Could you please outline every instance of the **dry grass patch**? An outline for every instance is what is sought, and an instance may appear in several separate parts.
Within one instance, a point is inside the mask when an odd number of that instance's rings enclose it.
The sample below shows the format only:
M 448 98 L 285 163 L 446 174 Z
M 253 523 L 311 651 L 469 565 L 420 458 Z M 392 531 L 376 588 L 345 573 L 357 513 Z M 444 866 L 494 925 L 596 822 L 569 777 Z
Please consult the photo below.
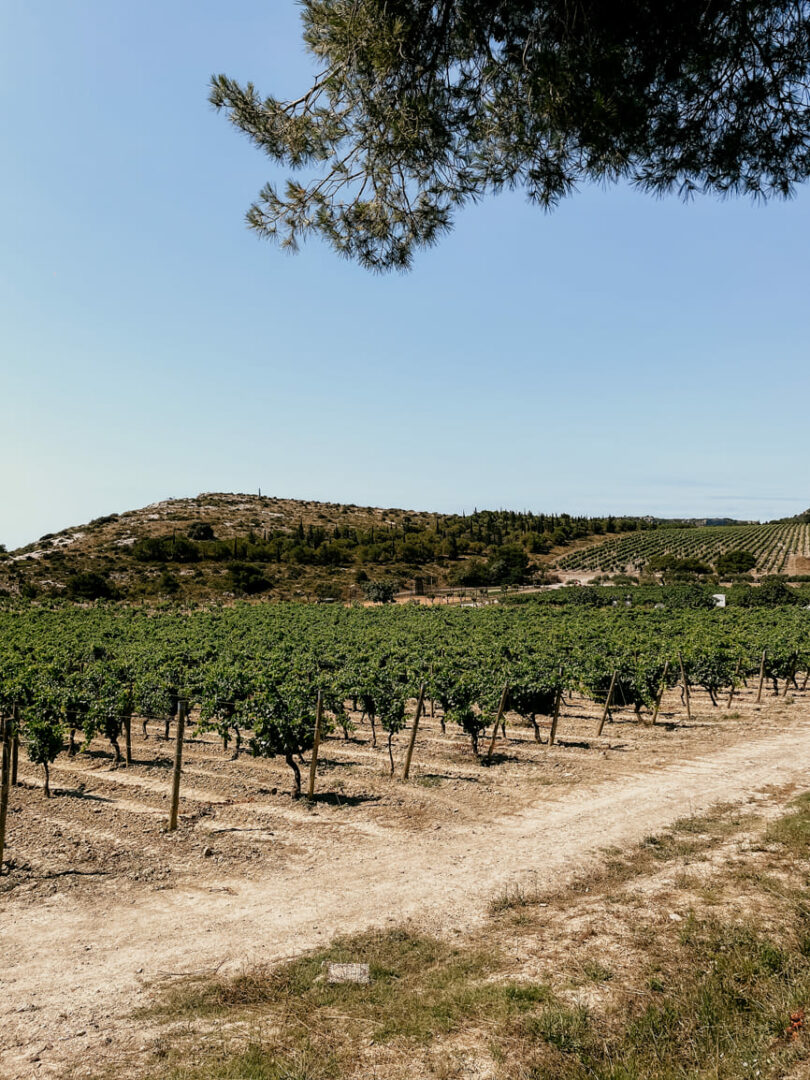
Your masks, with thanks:
M 376 1046 L 396 1045 L 408 1056 L 413 1047 L 478 1023 L 508 1028 L 515 1018 L 553 999 L 548 987 L 494 979 L 506 966 L 498 950 L 460 949 L 407 928 L 387 932 L 377 931 L 338 940 L 329 948 L 275 968 L 258 968 L 230 978 L 185 980 L 162 991 L 148 1018 L 172 1023 L 226 1018 L 254 1024 L 260 1016 L 265 1030 L 273 1031 L 272 1051 L 254 1041 L 244 1050 L 188 1068 L 171 1062 L 155 1075 L 188 1079 L 200 1077 L 305 1077 L 316 1080 L 345 1075 Z M 324 975 L 329 962 L 362 962 L 370 965 L 370 985 L 330 984 Z
M 517 883 L 507 885 L 490 900 L 489 911 L 491 915 L 560 903 L 567 897 L 592 893 L 598 890 L 607 894 L 607 901 L 616 899 L 610 894 L 634 879 L 651 874 L 664 864 L 678 860 L 690 861 L 704 857 L 742 829 L 750 826 L 757 820 L 753 814 L 740 812 L 738 808 L 720 804 L 706 814 L 687 817 L 676 821 L 669 830 L 659 835 L 646 837 L 641 843 L 627 850 L 611 848 L 605 850 L 601 861 L 576 876 L 564 890 L 550 893 L 529 885 Z
M 766 842 L 778 844 L 793 854 L 806 859 L 810 850 L 810 793 L 805 793 L 793 801 L 791 812 L 781 817 L 768 828 L 766 835 Z
M 801 1073 L 810 1060 L 804 1010 L 810 1008 L 810 892 L 807 869 L 810 794 L 792 802 L 787 813 L 767 827 L 726 806 L 705 817 L 687 819 L 625 855 L 613 852 L 602 867 L 554 896 L 518 886 L 493 901 L 491 918 L 483 930 L 456 946 L 409 927 L 340 938 L 332 946 L 280 966 L 253 969 L 228 978 L 187 979 L 162 988 L 144 1019 L 163 1025 L 164 1033 L 144 1074 L 156 1080 L 355 1080 L 362 1078 L 454 1080 L 736 1080 L 746 1077 L 774 1080 Z M 330 985 L 324 977 L 327 962 L 368 962 L 372 976 L 370 985 Z M 711 851 L 711 863 L 697 875 L 688 867 Z

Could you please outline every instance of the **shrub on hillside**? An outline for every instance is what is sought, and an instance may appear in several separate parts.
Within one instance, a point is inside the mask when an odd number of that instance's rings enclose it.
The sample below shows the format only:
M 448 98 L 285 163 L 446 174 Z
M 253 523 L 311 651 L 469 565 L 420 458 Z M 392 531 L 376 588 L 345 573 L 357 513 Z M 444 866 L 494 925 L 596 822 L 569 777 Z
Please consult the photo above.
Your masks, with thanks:
M 240 562 L 234 562 L 227 568 L 231 584 L 235 592 L 250 595 L 254 595 L 268 590 L 272 584 L 263 574 L 260 568 L 252 564 Z
M 489 584 L 489 578 L 486 564 L 481 559 L 473 559 L 452 568 L 449 575 L 449 584 L 468 587 L 480 587 Z
M 67 594 L 71 599 L 81 600 L 111 599 L 115 594 L 115 590 L 107 578 L 97 572 L 81 572 L 70 576 L 67 582 Z
M 168 570 L 164 570 L 161 575 L 158 584 L 159 592 L 166 593 L 173 595 L 179 591 L 181 587 L 179 580 L 172 574 Z
M 726 552 L 719 556 L 716 562 L 716 570 L 719 575 L 726 577 L 747 573 L 756 566 L 757 559 L 751 552 L 743 550 L 735 550 Z
M 119 519 L 119 515 L 114 513 L 109 515 L 102 516 L 91 520 L 86 528 L 93 529 L 99 528 L 106 524 L 114 522 Z
M 345 594 L 345 590 L 339 582 L 318 582 L 315 586 L 314 592 L 316 599 L 320 602 L 338 601 L 344 599 Z
M 390 582 L 374 581 L 370 581 L 363 585 L 363 592 L 367 600 L 376 603 L 388 603 L 393 602 L 395 595 L 395 586 Z
M 193 541 L 211 541 L 215 539 L 214 530 L 210 523 L 200 521 L 192 523 L 187 532 L 188 538 Z
M 164 538 L 154 537 L 147 537 L 137 541 L 132 548 L 133 556 L 140 561 L 153 562 L 162 562 L 167 560 L 167 553 L 164 543 Z
M 141 561 L 154 562 L 164 562 L 171 561 L 187 563 L 197 561 L 200 556 L 200 550 L 194 542 L 183 536 L 165 536 L 163 537 L 146 537 L 136 542 L 133 546 L 133 556 Z
M 494 585 L 521 584 L 527 579 L 529 562 L 528 557 L 524 549 L 516 545 L 504 545 L 498 549 L 497 553 L 487 562 L 487 569 L 488 583 Z

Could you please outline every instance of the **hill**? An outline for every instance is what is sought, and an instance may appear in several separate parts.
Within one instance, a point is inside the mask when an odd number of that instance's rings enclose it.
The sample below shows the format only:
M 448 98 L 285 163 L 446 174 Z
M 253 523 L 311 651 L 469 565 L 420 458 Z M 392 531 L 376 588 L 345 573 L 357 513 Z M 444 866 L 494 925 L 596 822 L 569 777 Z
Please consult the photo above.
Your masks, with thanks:
M 424 595 L 455 587 L 481 588 L 546 582 L 556 569 L 583 576 L 601 573 L 633 573 L 666 568 L 666 560 L 690 558 L 713 566 L 723 551 L 750 550 L 756 573 L 810 573 L 810 529 L 797 519 L 785 523 L 708 525 L 695 521 L 667 521 L 650 517 L 590 517 L 493 510 L 458 515 L 227 493 L 206 493 L 193 498 L 171 499 L 45 535 L 12 553 L 0 552 L 0 596 L 61 597 L 82 600 L 109 597 L 135 601 L 169 599 L 201 603 L 248 595 L 268 599 L 351 600 L 397 592 Z
M 173 598 L 185 601 L 204 601 L 251 595 L 277 599 L 361 599 L 371 583 L 424 594 L 448 586 L 478 586 L 526 583 L 536 578 L 556 553 L 615 533 L 656 528 L 651 518 L 589 518 L 486 510 L 467 515 L 448 515 L 393 508 L 374 508 L 242 494 L 208 493 L 192 498 L 172 499 L 120 514 L 113 514 L 51 534 L 13 552 L 0 555 L 0 593 L 29 596 L 69 596 L 77 600 L 113 596 L 131 600 Z
M 780 519 L 781 522 L 788 523 L 795 522 L 805 524 L 810 524 L 810 507 L 808 509 L 789 518 Z

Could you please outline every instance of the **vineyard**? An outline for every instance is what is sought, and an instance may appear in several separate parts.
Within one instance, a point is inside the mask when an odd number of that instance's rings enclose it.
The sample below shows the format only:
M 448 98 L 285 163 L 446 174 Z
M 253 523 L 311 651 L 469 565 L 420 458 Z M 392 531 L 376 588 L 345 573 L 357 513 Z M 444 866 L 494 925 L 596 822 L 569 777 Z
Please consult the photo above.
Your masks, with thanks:
M 663 529 L 630 535 L 605 542 L 597 546 L 570 553 L 558 560 L 557 568 L 569 571 L 595 571 L 609 573 L 639 573 L 651 560 L 669 555 L 684 559 L 695 559 L 711 564 L 724 553 L 739 550 L 750 552 L 756 559 L 756 573 L 773 574 L 789 571 L 792 557 L 810 558 L 810 525 L 791 522 L 779 524 Z
M 147 613 L 121 607 L 53 610 L 20 607 L 0 614 L 0 708 L 4 723 L 8 825 L 0 895 L 16 945 L 0 1024 L 16 1077 L 37 1072 L 27 1055 L 47 1040 L 65 1012 L 76 1017 L 75 1034 L 44 1054 L 57 1075 L 68 1075 L 63 1055 L 104 1052 L 111 1010 L 126 1017 L 141 992 L 138 972 L 189 971 L 203 954 L 214 967 L 226 954 L 238 959 L 260 939 L 272 942 L 273 958 L 369 922 L 417 915 L 429 901 L 464 924 L 470 906 L 458 901 L 532 861 L 544 838 L 543 865 L 560 866 L 621 837 L 636 819 L 665 821 L 673 806 L 734 796 L 742 783 L 786 783 L 805 758 L 789 754 L 807 717 L 810 613 L 797 606 L 757 610 L 503 607 L 367 609 L 286 605 L 239 605 L 225 609 Z M 551 825 L 597 798 L 594 822 Z M 55 969 L 75 972 L 69 1000 Z
M 174 722 L 180 748 L 187 719 L 198 734 L 213 733 L 238 754 L 243 745 L 256 757 L 282 758 L 289 768 L 293 795 L 301 794 L 304 757 L 320 739 L 336 733 L 348 741 L 359 720 L 370 725 L 373 745 L 385 744 L 392 775 L 395 770 L 394 745 L 409 724 L 417 698 L 417 721 L 426 701 L 440 710 L 443 730 L 449 725 L 464 733 L 475 756 L 482 756 L 486 730 L 491 730 L 490 757 L 506 711 L 518 715 L 541 741 L 540 717 L 552 724 L 548 739 L 553 743 L 565 694 L 575 693 L 605 705 L 603 725 L 612 704 L 653 711 L 664 690 L 680 685 L 688 708 L 689 686 L 704 688 L 714 706 L 748 676 L 799 689 L 797 675 L 810 669 L 810 618 L 805 610 L 776 609 L 770 612 L 601 609 L 589 612 L 496 609 L 443 611 L 332 609 L 280 606 L 150 615 L 126 609 L 10 612 L 0 616 L 0 701 L 7 749 L 17 767 L 20 742 L 43 771 L 47 795 L 50 766 L 63 752 L 73 757 L 97 738 L 105 739 L 116 764 L 131 762 L 132 723 L 162 725 L 166 740 Z

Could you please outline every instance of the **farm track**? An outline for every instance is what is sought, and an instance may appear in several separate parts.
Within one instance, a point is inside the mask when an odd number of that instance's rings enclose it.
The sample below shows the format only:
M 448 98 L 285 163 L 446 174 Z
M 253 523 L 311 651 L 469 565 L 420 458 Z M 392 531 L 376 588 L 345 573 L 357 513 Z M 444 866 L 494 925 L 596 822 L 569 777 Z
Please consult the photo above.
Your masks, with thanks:
M 720 711 L 697 713 L 694 725 L 669 731 L 618 723 L 607 729 L 609 737 L 591 750 L 540 748 L 524 730 L 511 729 L 504 764 L 489 770 L 453 759 L 466 749 L 459 737 L 440 738 L 436 720 L 425 728 L 420 771 L 434 786 L 391 784 L 383 774 L 386 751 L 336 739 L 325 744 L 324 792 L 340 778 L 342 764 L 364 772 L 343 803 L 322 801 L 311 810 L 268 787 L 287 784 L 286 768 L 259 761 L 218 759 L 216 743 L 190 744 L 181 831 L 161 836 L 156 819 L 164 817 L 169 773 L 165 766 L 138 765 L 130 771 L 99 768 L 98 759 L 59 759 L 53 785 L 86 785 L 81 795 L 55 797 L 47 805 L 36 791 L 19 792 L 26 826 L 47 839 L 29 859 L 31 882 L 3 896 L 0 929 L 0 1077 L 90 1076 L 107 1055 L 134 1068 L 155 1033 L 126 1018 L 132 1009 L 149 1001 L 149 984 L 170 974 L 228 970 L 297 954 L 340 934 L 411 919 L 435 933 L 458 934 L 483 917 L 492 894 L 516 882 L 557 885 L 599 858 L 604 847 L 628 845 L 716 802 L 746 800 L 774 786 L 806 784 L 810 771 L 810 717 L 772 698 L 759 713 L 741 692 L 744 725 L 717 722 Z M 576 701 L 568 718 L 572 740 L 593 731 L 593 713 Z M 26 762 L 22 777 L 32 788 L 41 781 Z M 64 874 L 73 887 L 55 888 L 50 878 Z M 135 758 L 156 748 L 135 740 Z M 208 858 L 200 855 L 206 843 L 217 850 Z

